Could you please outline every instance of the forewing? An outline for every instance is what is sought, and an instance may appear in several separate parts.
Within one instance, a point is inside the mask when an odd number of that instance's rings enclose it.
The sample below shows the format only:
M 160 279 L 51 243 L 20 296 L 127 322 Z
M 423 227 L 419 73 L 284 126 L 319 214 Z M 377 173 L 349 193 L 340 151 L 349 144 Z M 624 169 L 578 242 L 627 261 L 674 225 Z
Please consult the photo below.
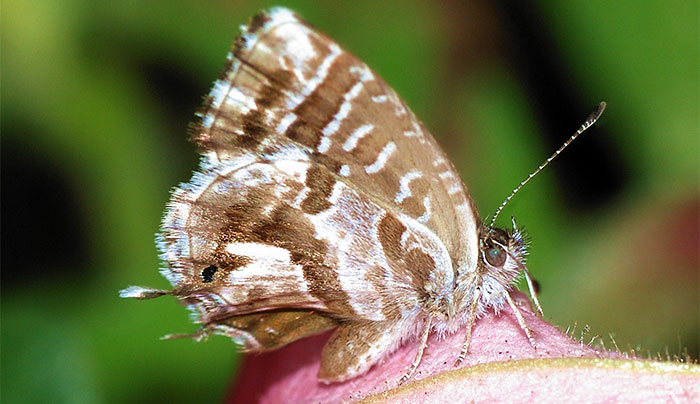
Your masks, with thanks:
M 267 154 L 285 144 L 295 144 L 315 162 L 322 165 L 348 185 L 363 192 L 384 208 L 407 216 L 423 224 L 435 234 L 445 246 L 455 266 L 472 268 L 476 266 L 478 217 L 469 193 L 453 167 L 432 137 L 393 91 L 363 63 L 324 35 L 316 31 L 287 10 L 274 8 L 255 17 L 237 40 L 228 58 L 229 63 L 200 111 L 202 122 L 194 127 L 193 137 L 206 154 L 205 165 L 214 165 L 248 154 Z

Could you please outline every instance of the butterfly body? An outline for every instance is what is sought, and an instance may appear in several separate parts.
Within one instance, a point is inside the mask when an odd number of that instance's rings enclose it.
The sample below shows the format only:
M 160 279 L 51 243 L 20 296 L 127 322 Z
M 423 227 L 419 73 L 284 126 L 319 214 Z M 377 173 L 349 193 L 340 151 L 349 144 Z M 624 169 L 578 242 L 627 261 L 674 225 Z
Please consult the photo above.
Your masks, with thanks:
M 466 328 L 468 336 L 476 317 L 490 309 L 498 310 L 511 301 L 507 290 L 523 267 L 526 251 L 522 234 L 514 227 L 510 233 L 483 226 L 466 186 L 435 141 L 395 93 L 363 63 L 285 9 L 275 8 L 256 16 L 235 43 L 225 69 L 199 112 L 200 120 L 192 129 L 192 138 L 203 154 L 200 171 L 172 193 L 158 242 L 165 267 L 161 271 L 174 287 L 170 292 L 133 286 L 121 292 L 124 297 L 149 298 L 164 294 L 174 295 L 192 310 L 195 321 L 203 325 L 198 337 L 219 333 L 234 338 L 246 352 L 275 349 L 295 340 L 335 328 L 323 352 L 319 379 L 330 382 L 342 381 L 361 375 L 407 340 L 422 338 L 418 354 L 407 376 L 417 368 L 429 332 L 447 333 Z M 469 346 L 467 337 L 461 359 Z

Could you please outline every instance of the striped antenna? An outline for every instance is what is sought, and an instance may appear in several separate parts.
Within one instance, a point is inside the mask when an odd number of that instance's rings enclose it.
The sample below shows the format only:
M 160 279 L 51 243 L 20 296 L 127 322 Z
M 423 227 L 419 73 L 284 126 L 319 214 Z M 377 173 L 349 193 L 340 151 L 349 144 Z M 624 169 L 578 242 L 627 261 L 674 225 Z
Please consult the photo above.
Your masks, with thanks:
M 557 150 L 548 158 L 533 172 L 515 188 L 505 200 L 500 205 L 493 216 L 489 227 L 492 229 L 497 218 L 503 209 L 519 190 L 548 165 L 552 161 L 580 135 L 593 125 L 599 119 L 606 107 L 606 103 L 604 102 L 599 103 L 595 111 L 593 111 L 580 128 Z

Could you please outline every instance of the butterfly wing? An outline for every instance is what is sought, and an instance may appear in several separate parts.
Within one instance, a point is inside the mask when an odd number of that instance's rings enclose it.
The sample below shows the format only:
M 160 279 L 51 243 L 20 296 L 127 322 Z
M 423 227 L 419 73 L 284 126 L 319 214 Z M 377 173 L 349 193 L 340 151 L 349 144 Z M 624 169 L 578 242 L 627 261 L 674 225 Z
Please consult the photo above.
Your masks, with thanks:
M 318 311 L 340 320 L 364 320 L 379 321 L 396 320 L 429 297 L 448 294 L 453 282 L 449 256 L 440 241 L 418 222 L 406 216 L 397 216 L 338 179 L 335 175 L 299 150 L 293 151 L 286 147 L 264 157 L 251 155 L 236 158 L 195 176 L 192 181 L 174 193 L 164 224 L 163 240 L 164 258 L 169 264 L 165 274 L 175 286 L 174 294 L 191 306 L 200 322 L 208 324 L 230 317 L 271 310 L 306 309 Z
M 337 327 L 338 323 L 333 319 L 313 311 L 305 310 L 284 310 L 282 311 L 263 312 L 237 316 L 231 316 L 208 324 L 208 328 L 203 329 L 205 333 L 211 330 L 215 332 L 233 337 L 240 344 L 242 352 L 258 352 L 276 349 L 297 340 Z
M 454 168 L 431 136 L 391 88 L 372 72 L 365 64 L 285 9 L 273 9 L 256 16 L 238 39 L 228 57 L 228 64 L 200 112 L 202 123 L 194 127 L 193 138 L 203 150 L 208 164 L 234 159 L 247 153 L 265 154 L 282 144 L 293 143 L 347 184 L 362 191 L 381 205 L 419 221 L 432 231 L 444 244 L 455 266 L 476 268 L 479 219 L 467 189 Z
M 293 328 L 295 338 L 316 333 L 338 322 L 367 321 L 393 323 L 420 315 L 427 301 L 450 306 L 457 268 L 476 268 L 478 219 L 473 203 L 458 175 L 430 135 L 389 86 L 373 74 L 365 64 L 282 8 L 257 15 L 236 41 L 225 69 L 198 114 L 202 120 L 193 126 L 192 135 L 203 155 L 200 172 L 174 192 L 163 224 L 160 245 L 166 266 L 162 271 L 175 287 L 173 293 L 192 308 L 196 320 L 215 332 L 241 338 L 248 350 L 272 349 L 282 343 L 264 340 L 259 323 L 275 324 L 275 329 Z M 309 328 L 294 326 L 302 323 L 280 313 L 313 313 Z M 415 332 L 415 322 L 407 321 L 406 332 Z

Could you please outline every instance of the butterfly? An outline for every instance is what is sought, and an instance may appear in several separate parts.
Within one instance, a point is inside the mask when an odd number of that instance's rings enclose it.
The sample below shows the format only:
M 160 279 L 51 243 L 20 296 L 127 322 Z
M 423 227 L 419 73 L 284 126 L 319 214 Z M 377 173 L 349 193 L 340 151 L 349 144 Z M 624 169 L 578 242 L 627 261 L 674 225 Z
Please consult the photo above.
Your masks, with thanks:
M 201 330 L 189 336 L 199 339 L 215 334 L 232 337 L 246 353 L 272 350 L 308 336 L 335 329 L 322 351 L 319 380 L 336 383 L 362 375 L 408 340 L 419 337 L 420 346 L 402 381 L 408 380 L 418 367 L 430 332 L 451 333 L 466 328 L 466 338 L 456 362 L 461 363 L 468 351 L 472 325 L 481 314 L 509 305 L 533 347 L 537 344 L 509 292 L 519 273 L 524 273 L 535 303 L 539 307 L 525 263 L 527 244 L 514 219 L 510 230 L 493 228 L 496 217 L 513 194 L 601 115 L 603 105 L 572 138 L 509 196 L 487 225 L 483 224 L 468 190 L 444 152 L 396 93 L 363 63 L 285 8 L 274 8 L 257 14 L 236 39 L 224 70 L 206 99 L 190 132 L 202 155 L 200 170 L 171 194 L 158 242 L 164 266 L 161 271 L 173 286 L 172 291 L 134 286 L 121 290 L 121 296 L 142 299 L 172 294 L 190 309 Z

